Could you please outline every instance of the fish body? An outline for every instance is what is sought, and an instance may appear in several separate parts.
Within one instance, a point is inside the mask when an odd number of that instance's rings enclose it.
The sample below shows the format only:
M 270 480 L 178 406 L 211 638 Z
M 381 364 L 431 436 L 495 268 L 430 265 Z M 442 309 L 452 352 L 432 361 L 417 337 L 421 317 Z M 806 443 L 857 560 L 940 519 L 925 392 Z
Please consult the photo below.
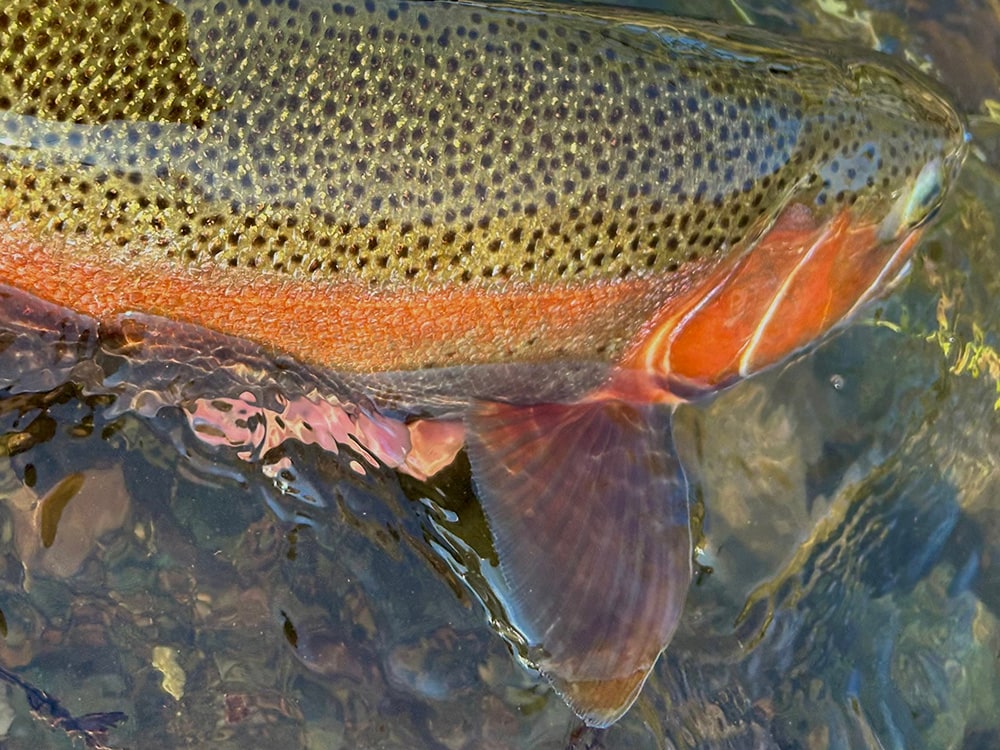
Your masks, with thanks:
M 787 358 L 838 325 L 900 276 L 921 227 L 938 207 L 965 154 L 964 127 L 946 100 L 916 74 L 883 56 L 626 11 L 448 2 L 128 0 L 82 6 L 78 0 L 12 0 L 0 12 L 0 282 L 103 322 L 136 311 L 250 340 L 315 367 L 336 370 L 398 414 L 461 420 L 476 482 L 507 578 L 509 608 L 542 670 L 588 723 L 608 724 L 627 710 L 676 625 L 691 570 L 684 475 L 669 445 L 669 404 L 721 388 Z

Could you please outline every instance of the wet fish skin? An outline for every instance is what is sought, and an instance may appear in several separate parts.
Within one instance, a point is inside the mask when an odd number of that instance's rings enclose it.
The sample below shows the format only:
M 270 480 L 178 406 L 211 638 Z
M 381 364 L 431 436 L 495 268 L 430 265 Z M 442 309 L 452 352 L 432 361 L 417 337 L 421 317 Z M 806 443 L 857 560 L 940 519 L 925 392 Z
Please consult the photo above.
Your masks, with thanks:
M 506 578 L 508 615 L 530 641 L 530 656 L 586 722 L 606 726 L 627 711 L 676 626 L 691 575 L 685 477 L 669 440 L 670 401 L 720 388 L 780 361 L 838 325 L 899 275 L 922 225 L 939 205 L 965 153 L 963 125 L 942 95 L 906 69 L 878 55 L 634 13 L 438 2 L 208 2 L 13 0 L 0 13 L 0 281 L 108 324 L 133 309 L 248 339 L 317 366 L 352 373 L 351 382 L 408 414 L 461 416 L 474 476 Z M 579 381 L 533 388 L 533 372 L 555 380 L 568 364 Z
M 791 199 L 810 205 L 821 224 L 841 206 L 878 219 L 928 160 L 952 161 L 961 124 L 946 105 L 889 60 L 863 53 L 789 43 L 764 35 L 624 12 L 621 18 L 532 6 L 302 0 L 293 6 L 197 0 L 138 0 L 109 4 L 57 0 L 40 8 L 31 0 L 15 0 L 0 11 L 1 209 L 8 223 L 76 260 L 79 295 L 50 282 L 49 268 L 6 268 L 2 278 L 98 317 L 140 308 L 259 341 L 323 366 L 364 372 L 562 358 L 617 363 L 663 303 L 727 256 L 747 250 Z M 205 302 L 241 287 L 247 299 L 236 312 Z M 179 280 L 166 292 L 163 279 L 171 274 Z

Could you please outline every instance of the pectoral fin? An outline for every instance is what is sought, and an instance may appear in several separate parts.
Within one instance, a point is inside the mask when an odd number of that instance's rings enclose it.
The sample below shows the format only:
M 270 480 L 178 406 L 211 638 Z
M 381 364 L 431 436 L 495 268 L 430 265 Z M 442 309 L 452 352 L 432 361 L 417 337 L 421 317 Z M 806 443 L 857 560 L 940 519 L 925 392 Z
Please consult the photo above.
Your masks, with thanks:
M 468 450 L 480 499 L 489 522 L 508 591 L 502 593 L 512 622 L 537 654 L 537 667 L 589 725 L 604 726 L 616 721 L 634 701 L 661 651 L 666 647 L 677 625 L 691 576 L 691 550 L 686 483 L 672 445 L 669 408 L 607 399 L 570 404 L 482 405 L 468 417 Z

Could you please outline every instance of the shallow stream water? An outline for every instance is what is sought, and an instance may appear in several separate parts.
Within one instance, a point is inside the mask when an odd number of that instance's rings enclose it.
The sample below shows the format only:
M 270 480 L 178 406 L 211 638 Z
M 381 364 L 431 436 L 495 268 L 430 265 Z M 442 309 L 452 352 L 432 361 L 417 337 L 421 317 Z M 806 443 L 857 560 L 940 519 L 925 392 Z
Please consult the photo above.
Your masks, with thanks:
M 24 354 L 9 345 L 0 358 L 0 664 L 58 699 L 70 714 L 123 710 L 130 719 L 107 736 L 111 747 L 464 748 L 1000 748 L 1000 232 L 1000 5 L 986 1 L 816 2 L 673 4 L 669 10 L 824 38 L 851 39 L 907 58 L 939 78 L 970 117 L 974 149 L 959 184 L 919 249 L 910 277 L 896 293 L 812 353 L 677 414 L 678 442 L 691 478 L 700 569 L 677 634 L 632 711 L 609 730 L 586 729 L 545 682 L 519 664 L 491 626 L 487 608 L 465 583 L 493 575 L 488 533 L 471 490 L 464 457 L 429 484 L 387 470 L 354 471 L 349 454 L 331 455 L 316 446 L 285 444 L 288 470 L 273 478 L 234 449 L 200 444 L 179 409 L 144 417 L 117 407 L 114 395 L 85 392 L 53 370 L 27 373 Z M 83 744 L 31 715 L 22 690 L 0 685 L 0 748 L 67 748 Z M 54 519 L 36 521 L 38 498 L 71 497 Z

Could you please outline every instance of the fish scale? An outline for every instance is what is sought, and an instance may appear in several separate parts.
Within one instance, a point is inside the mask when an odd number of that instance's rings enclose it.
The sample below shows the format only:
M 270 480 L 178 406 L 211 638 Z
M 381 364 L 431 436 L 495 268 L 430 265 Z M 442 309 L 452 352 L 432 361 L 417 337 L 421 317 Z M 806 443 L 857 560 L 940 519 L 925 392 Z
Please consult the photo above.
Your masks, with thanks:
M 459 283 L 493 286 L 512 281 L 580 281 L 669 272 L 700 257 L 737 245 L 809 161 L 824 162 L 821 137 L 805 143 L 804 125 L 818 105 L 851 108 L 849 91 L 817 96 L 829 64 L 813 60 L 786 71 L 750 56 L 742 67 L 720 69 L 711 38 L 685 46 L 670 44 L 671 29 L 638 33 L 598 18 L 575 16 L 555 21 L 543 14 L 461 5 L 441 14 L 416 3 L 319 3 L 262 6 L 248 13 L 235 1 L 177 3 L 65 3 L 67 15 L 109 30 L 96 38 L 46 23 L 60 4 L 19 0 L 0 11 L 1 69 L 27 71 L 3 97 L 9 102 L 3 124 L 9 142 L 85 165 L 68 184 L 55 183 L 34 155 L 26 165 L 6 155 L 2 173 L 17 214 L 37 217 L 57 232 L 95 232 L 123 246 L 152 247 L 180 260 L 265 268 L 277 273 L 363 280 L 377 285 Z M 55 55 L 61 61 L 41 103 L 33 98 Z M 863 133 L 865 124 L 854 112 L 850 124 Z

